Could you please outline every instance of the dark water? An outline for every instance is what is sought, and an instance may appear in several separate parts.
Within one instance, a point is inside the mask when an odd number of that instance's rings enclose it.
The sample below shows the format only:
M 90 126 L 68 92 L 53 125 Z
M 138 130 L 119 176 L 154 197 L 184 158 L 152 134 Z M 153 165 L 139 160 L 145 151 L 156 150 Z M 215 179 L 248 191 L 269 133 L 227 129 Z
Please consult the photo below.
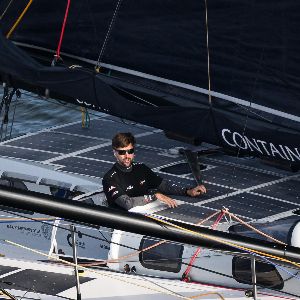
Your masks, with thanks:
M 4 125 L 2 128 L 2 142 L 5 136 L 9 137 L 11 131 L 11 137 L 15 137 L 26 133 L 33 132 L 50 127 L 77 121 L 81 122 L 81 114 L 80 107 L 51 99 L 43 99 L 35 95 L 21 90 L 21 98 L 17 99 L 14 97 L 10 106 L 8 126 Z M 2 100 L 3 93 L 3 89 L 1 85 L 0 90 L 0 100 Z M 2 111 L 0 122 L 1 127 L 3 113 Z M 102 114 L 96 112 L 96 116 L 101 116 Z M 11 126 L 13 120 L 13 126 Z

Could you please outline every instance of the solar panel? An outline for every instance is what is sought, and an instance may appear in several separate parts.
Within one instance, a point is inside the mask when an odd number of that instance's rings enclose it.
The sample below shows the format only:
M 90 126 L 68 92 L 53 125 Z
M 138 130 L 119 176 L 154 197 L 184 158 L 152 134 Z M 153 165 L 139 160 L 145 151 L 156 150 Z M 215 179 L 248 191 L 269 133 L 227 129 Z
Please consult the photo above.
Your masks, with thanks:
M 297 208 L 298 206 L 292 204 L 277 200 L 272 199 L 257 195 L 253 195 L 249 193 L 242 193 L 240 194 L 226 197 L 226 198 L 218 200 L 204 204 L 204 206 L 213 209 L 220 209 L 224 207 L 228 208 L 231 213 L 239 215 L 245 217 L 256 219 L 264 218 L 265 217 L 274 215 Z
M 214 213 L 215 211 L 208 208 L 202 207 L 198 207 L 191 205 L 187 204 L 183 204 L 175 208 L 167 208 L 167 209 L 156 212 L 156 214 L 162 216 L 191 223 L 195 224 L 206 218 Z M 207 223 L 208 226 L 211 223 Z
M 221 185 L 233 187 L 239 189 L 243 189 L 247 188 L 267 182 L 275 180 L 281 177 L 274 175 L 257 171 L 247 169 L 239 167 L 235 167 L 224 165 L 218 167 L 215 169 L 210 169 L 203 172 L 203 174 L 207 180 Z
M 186 187 L 195 187 L 196 183 L 189 167 L 185 162 L 185 157 L 177 151 L 168 151 L 175 147 L 185 147 L 183 143 L 167 139 L 162 132 L 158 132 L 151 128 L 144 126 L 138 127 L 120 122 L 117 118 L 91 120 L 90 127 L 86 129 L 81 127 L 81 122 L 65 126 L 60 126 L 50 131 L 25 136 L 4 143 L 8 146 L 0 145 L 0 155 L 44 162 L 49 160 L 55 164 L 62 165 L 61 171 L 91 176 L 99 178 L 99 186 L 103 176 L 115 161 L 110 145 L 112 136 L 117 132 L 132 132 L 137 138 L 136 161 L 143 162 L 163 177 L 178 185 Z M 181 200 L 184 204 L 175 209 L 166 209 L 160 213 L 186 220 L 197 220 L 207 213 L 220 209 L 224 206 L 228 207 L 230 211 L 246 218 L 260 219 L 295 209 L 300 205 L 300 181 L 296 178 L 286 178 L 290 173 L 259 164 L 257 160 L 246 158 L 239 159 L 235 157 L 226 156 L 219 152 L 199 157 L 200 163 L 206 166 L 202 173 L 208 193 L 194 198 L 182 196 L 174 196 L 174 198 Z M 232 192 L 239 192 L 233 196 Z M 7 147 L 11 144 L 15 147 Z
M 31 270 L 27 269 L 14 274 L 8 275 L 5 279 L 6 282 L 17 282 L 22 283 L 18 287 L 19 290 L 28 291 L 41 292 L 44 294 L 55 295 L 75 286 L 74 276 L 60 273 L 46 272 L 35 270 Z M 81 283 L 87 282 L 93 279 L 92 278 L 86 277 L 79 277 Z
M 16 140 L 9 143 L 11 145 L 27 148 L 48 151 L 58 153 L 67 153 L 76 151 L 90 147 L 98 145 L 99 141 L 93 139 L 82 137 L 79 138 L 72 135 L 65 134 L 53 132 L 42 132 L 36 135 L 32 135 L 25 138 Z
M 109 145 L 110 146 L 101 147 L 101 144 L 99 144 L 100 148 L 94 149 L 80 154 L 81 157 L 90 158 L 98 160 L 104 160 L 112 162 L 116 161 L 113 155 L 111 146 Z
M 104 174 L 111 168 L 113 164 L 111 163 L 86 159 L 77 157 L 69 157 L 62 159 L 55 162 L 56 163 L 64 166 L 60 170 L 66 171 L 72 173 L 85 175 L 97 177 L 103 177 Z
M 276 198 L 283 199 L 287 201 L 290 201 L 295 203 L 300 204 L 300 181 L 295 180 L 291 179 L 292 180 L 288 180 L 271 185 L 253 190 L 253 192 L 269 196 Z
M 33 151 L 29 149 L 16 148 L 14 147 L 0 146 L 0 156 L 10 157 L 14 158 L 18 158 L 35 161 L 42 161 L 47 160 L 53 158 L 57 156 L 57 154 L 50 153 L 39 151 Z
M 13 271 L 17 270 L 19 268 L 13 267 L 0 265 L 0 276 Z

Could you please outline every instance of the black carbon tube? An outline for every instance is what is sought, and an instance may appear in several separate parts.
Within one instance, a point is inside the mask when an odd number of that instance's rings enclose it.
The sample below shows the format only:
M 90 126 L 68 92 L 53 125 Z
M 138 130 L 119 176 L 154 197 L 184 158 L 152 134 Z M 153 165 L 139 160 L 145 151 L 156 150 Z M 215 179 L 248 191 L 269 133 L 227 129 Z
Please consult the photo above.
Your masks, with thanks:
M 163 225 L 156 221 L 139 214 L 116 210 L 109 208 L 77 202 L 70 200 L 64 200 L 51 196 L 33 192 L 25 191 L 13 191 L 6 187 L 1 187 L 0 192 L 0 205 L 32 211 L 90 225 L 98 225 L 130 232 L 150 236 L 182 243 L 214 249 L 229 251 L 237 251 L 237 249 L 219 242 L 212 240 L 215 238 L 221 239 L 225 242 L 233 243 L 237 245 L 295 261 L 300 261 L 300 249 L 296 247 L 282 245 L 228 233 L 213 230 L 197 226 L 185 224 L 173 221 L 171 223 L 177 225 L 201 234 L 205 234 L 208 238 L 205 238 L 193 233 L 180 230 L 168 225 Z

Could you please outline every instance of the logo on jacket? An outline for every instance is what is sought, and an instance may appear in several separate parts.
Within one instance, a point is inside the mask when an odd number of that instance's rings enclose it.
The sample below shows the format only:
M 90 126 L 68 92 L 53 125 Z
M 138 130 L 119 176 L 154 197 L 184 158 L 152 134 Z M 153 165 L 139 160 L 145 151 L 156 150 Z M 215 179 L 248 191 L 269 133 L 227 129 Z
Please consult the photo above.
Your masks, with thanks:
M 110 186 L 108 190 L 108 192 L 109 192 L 116 188 L 117 187 L 111 186 Z
M 126 190 L 127 191 L 133 189 L 133 186 L 131 185 L 127 187 Z
M 140 185 L 143 185 L 145 182 L 145 180 L 141 180 L 140 183 Z

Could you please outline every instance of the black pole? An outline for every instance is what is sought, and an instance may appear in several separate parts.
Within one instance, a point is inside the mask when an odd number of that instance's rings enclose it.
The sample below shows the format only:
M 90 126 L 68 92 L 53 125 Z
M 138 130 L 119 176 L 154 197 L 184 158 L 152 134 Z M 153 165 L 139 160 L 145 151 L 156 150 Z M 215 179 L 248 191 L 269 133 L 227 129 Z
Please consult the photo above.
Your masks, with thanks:
M 148 218 L 143 215 L 116 210 L 110 208 L 80 203 L 76 201 L 60 199 L 48 195 L 26 191 L 14 191 L 6 187 L 1 187 L 0 192 L 0 205 L 33 211 L 44 214 L 63 218 L 75 222 L 84 223 L 90 225 L 103 226 L 135 233 L 192 245 L 205 247 L 213 249 L 229 251 L 238 251 L 237 249 L 211 239 L 216 238 L 221 239 L 225 242 L 233 243 L 239 246 L 249 248 L 272 255 L 287 258 L 296 261 L 300 261 L 300 249 L 296 247 L 282 245 L 228 233 L 213 230 L 197 226 L 172 221 L 172 223 L 201 234 L 205 234 L 207 238 L 188 232 L 177 229 L 170 225 L 163 225 L 157 221 Z
M 77 253 L 76 236 L 76 232 L 75 234 L 76 229 L 74 225 L 72 224 L 71 223 L 70 227 L 72 238 L 72 243 L 73 257 L 73 261 L 75 265 L 74 268 L 74 270 L 76 282 L 77 300 L 81 300 L 80 282 L 79 277 L 78 270 L 77 257 Z

